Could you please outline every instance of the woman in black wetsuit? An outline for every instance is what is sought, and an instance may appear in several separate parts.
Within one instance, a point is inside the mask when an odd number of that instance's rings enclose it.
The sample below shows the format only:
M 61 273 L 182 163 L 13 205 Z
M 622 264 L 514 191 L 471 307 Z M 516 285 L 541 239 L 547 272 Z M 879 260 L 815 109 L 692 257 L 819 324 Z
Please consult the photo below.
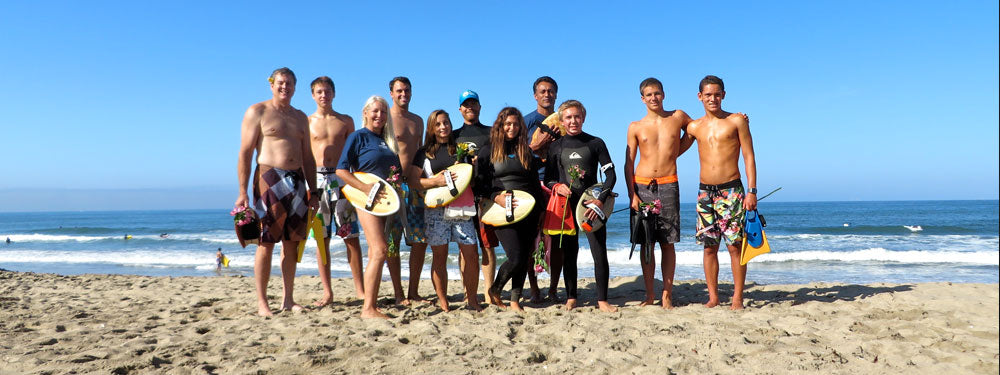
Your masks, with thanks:
M 481 149 L 477 159 L 478 171 L 475 188 L 476 196 L 491 200 L 504 207 L 507 190 L 522 190 L 532 195 L 537 202 L 528 216 L 523 220 L 513 224 L 496 228 L 496 234 L 506 254 L 507 259 L 500 267 L 493 285 L 488 291 L 489 302 L 502 307 L 506 307 L 500 299 L 500 292 L 508 281 L 512 281 L 510 303 L 512 308 L 518 311 L 523 311 L 519 302 L 527 274 L 530 255 L 534 247 L 532 243 L 538 228 L 540 214 L 543 209 L 541 188 L 538 183 L 538 170 L 541 165 L 530 153 L 523 116 L 517 108 L 507 107 L 500 111 L 490 133 L 490 146 Z
M 600 172 L 606 175 L 597 199 L 586 202 L 601 207 L 605 198 L 611 194 L 617 178 L 604 140 L 583 132 L 582 127 L 586 114 L 584 106 L 577 100 L 568 100 L 559 106 L 560 120 L 567 129 L 567 134 L 550 145 L 547 157 L 545 183 L 556 194 L 569 197 L 569 208 L 573 212 L 585 189 L 597 183 L 597 177 Z M 567 235 L 562 241 L 564 285 L 568 295 L 565 307 L 568 311 L 576 307 L 577 299 L 577 260 L 579 248 L 578 235 L 581 231 L 586 234 L 594 261 L 598 306 L 602 311 L 613 312 L 618 310 L 607 302 L 607 295 L 609 279 L 609 269 L 606 246 L 606 226 L 591 232 L 586 232 L 577 226 L 577 234 Z M 577 169 L 583 172 L 581 178 L 573 178 L 569 170 Z M 587 213 L 589 219 L 595 220 L 596 215 L 591 208 Z M 559 246 L 557 242 L 553 241 L 553 247 Z

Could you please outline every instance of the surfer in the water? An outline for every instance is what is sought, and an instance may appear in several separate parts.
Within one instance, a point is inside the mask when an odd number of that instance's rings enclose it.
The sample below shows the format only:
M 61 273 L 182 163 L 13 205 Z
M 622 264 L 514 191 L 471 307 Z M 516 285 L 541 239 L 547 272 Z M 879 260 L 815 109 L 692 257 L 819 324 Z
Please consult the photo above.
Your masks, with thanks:
M 395 291 L 397 303 L 404 303 L 408 300 L 419 301 L 423 299 L 418 293 L 421 272 L 423 268 L 426 251 L 428 245 L 425 232 L 424 205 L 422 191 L 417 188 L 417 184 L 404 180 L 402 187 L 405 193 L 404 203 L 396 216 L 402 224 L 402 234 L 398 231 L 392 233 L 394 243 L 399 243 L 401 234 L 406 244 L 410 246 L 408 290 L 404 301 L 402 289 Z M 400 165 L 409 166 L 423 139 L 423 119 L 408 110 L 412 94 L 411 83 L 407 77 L 399 76 L 390 80 L 390 95 L 393 102 L 390 112 L 399 149 Z M 400 276 L 400 257 L 390 257 L 388 261 L 394 286 Z
M 692 141 L 682 142 L 681 133 L 692 119 L 681 110 L 666 111 L 663 107 L 664 92 L 661 82 L 654 78 L 647 78 L 640 83 L 640 97 L 647 110 L 645 117 L 630 124 L 627 131 L 627 146 L 624 172 L 633 216 L 640 215 L 639 209 L 650 210 L 658 202 L 660 207 L 655 209 L 658 213 L 650 216 L 650 231 L 642 231 L 641 238 L 632 238 L 633 243 L 643 242 L 643 252 L 640 256 L 646 293 L 646 297 L 641 306 L 654 304 L 654 286 L 655 260 L 652 256 L 655 243 L 660 243 L 663 286 L 661 304 L 663 308 L 672 308 L 672 291 L 676 258 L 673 244 L 679 241 L 680 233 L 679 200 L 676 158 L 691 146 Z M 638 165 L 634 164 L 638 153 L 639 158 Z M 633 226 L 642 225 L 634 221 Z
M 477 296 L 479 280 L 478 273 L 477 232 L 472 221 L 476 213 L 472 198 L 465 202 L 455 201 L 446 207 L 425 208 L 428 242 L 432 249 L 433 257 L 431 268 L 431 277 L 441 310 L 449 311 L 447 296 L 447 274 L 448 242 L 456 242 L 460 250 L 462 279 L 464 284 L 469 308 L 478 311 L 482 310 Z M 448 186 L 444 173 L 452 173 L 445 169 L 455 164 L 457 147 L 448 113 L 440 109 L 432 112 L 428 118 L 424 146 L 417 151 L 411 164 L 409 180 L 423 189 Z M 472 192 L 466 191 L 460 197 Z M 468 204 L 461 208 L 462 203 Z M 411 287 L 415 283 L 411 280 Z M 451 174 L 452 179 L 457 177 Z
M 308 119 L 304 113 L 290 105 L 295 89 L 296 77 L 288 67 L 274 70 L 269 79 L 272 98 L 250 106 L 243 118 L 237 171 L 240 189 L 235 207 L 246 207 L 250 204 L 248 194 L 253 157 L 256 150 L 257 171 L 252 175 L 254 206 L 266 213 L 260 218 L 262 226 L 261 237 L 255 256 L 254 271 L 259 316 L 272 316 L 267 299 L 267 286 L 270 276 L 272 252 L 276 243 L 282 242 L 281 263 L 283 294 L 281 310 L 299 310 L 303 309 L 293 300 L 293 286 L 296 267 L 298 241 L 307 239 L 307 206 L 315 208 L 317 203 L 314 179 L 304 177 L 315 175 L 315 161 L 310 151 Z M 307 186 L 313 194 L 307 198 Z
M 529 147 L 523 118 L 519 110 L 513 107 L 505 107 L 500 112 L 491 130 L 489 147 L 481 149 L 477 160 L 479 172 L 476 178 L 475 193 L 484 199 L 490 199 L 501 207 L 505 207 L 509 190 L 522 190 L 532 195 L 536 202 L 542 202 L 542 191 L 537 172 L 540 167 L 540 161 L 532 156 Z M 501 307 L 506 307 L 501 300 L 500 292 L 508 281 L 512 281 L 510 304 L 514 310 L 523 311 L 520 305 L 520 299 L 527 274 L 536 231 L 538 227 L 540 214 L 544 207 L 540 204 L 536 204 L 526 218 L 516 223 L 495 228 L 496 235 L 502 245 L 508 259 L 500 266 L 493 284 L 488 290 L 489 302 Z
M 709 297 L 706 307 L 714 307 L 720 303 L 717 290 L 719 269 L 718 254 L 721 238 L 725 239 L 731 260 L 734 283 L 734 293 L 731 303 L 731 309 L 743 309 L 743 292 L 747 267 L 740 265 L 741 245 L 745 211 L 757 209 L 757 189 L 755 157 L 748 119 L 744 116 L 722 110 L 721 103 L 726 94 L 723 81 L 719 77 L 708 75 L 700 82 L 698 96 L 704 107 L 705 115 L 691 123 L 688 128 L 688 135 L 697 140 L 700 165 L 700 182 L 697 209 L 697 243 L 704 245 L 704 268 Z M 738 164 L 741 154 L 744 160 L 748 188 L 745 195 Z
M 602 208 L 604 200 L 611 194 L 616 181 L 616 175 L 606 146 L 603 140 L 581 131 L 586 117 L 586 108 L 577 100 L 568 100 L 560 105 L 559 114 L 561 122 L 567 129 L 567 134 L 553 142 L 548 149 L 545 180 L 546 185 L 556 194 L 569 197 L 569 206 L 571 210 L 576 207 L 585 189 L 597 183 L 599 174 L 604 173 L 604 181 L 597 199 L 583 202 Z M 609 268 L 606 246 L 606 225 L 594 231 L 585 233 L 594 259 L 598 306 L 602 311 L 613 312 L 618 309 L 607 302 L 607 295 L 609 279 Z M 577 303 L 577 258 L 579 249 L 578 234 L 572 234 L 562 239 L 561 251 L 564 257 L 563 272 L 567 298 L 565 309 L 569 310 L 575 308 Z M 588 219 L 594 220 L 598 215 L 591 209 L 587 211 Z M 552 240 L 553 254 L 559 245 L 560 241 Z M 580 171 L 582 176 L 574 177 L 572 171 Z M 584 230 L 577 228 L 577 233 Z
M 354 121 L 351 116 L 333 111 L 332 102 L 336 95 L 334 82 L 327 75 L 314 79 L 310 86 L 313 98 L 317 106 L 316 112 L 309 117 L 311 149 L 317 164 L 316 186 L 320 189 L 318 215 L 322 217 L 323 237 L 327 254 L 317 254 L 319 274 L 323 290 L 323 297 L 314 303 L 314 306 L 323 306 L 331 303 L 333 299 L 330 277 L 329 245 L 335 234 L 343 239 L 346 249 L 346 256 L 351 272 L 357 298 L 364 299 L 364 291 L 360 245 L 359 239 L 360 229 L 354 207 L 340 194 L 343 181 L 336 177 L 336 166 L 347 138 L 354 130 Z M 321 251 L 317 245 L 317 252 Z
M 365 172 L 373 174 L 383 179 L 387 179 L 392 168 L 400 170 L 397 145 L 386 99 L 374 94 L 364 103 L 362 117 L 362 128 L 348 136 L 338 163 L 336 173 L 345 183 L 363 192 L 370 192 L 375 184 L 366 184 L 354 176 L 352 172 Z M 386 228 L 387 218 L 374 215 L 359 209 L 357 213 L 367 241 L 369 261 L 364 274 L 365 296 L 361 314 L 362 318 L 388 318 L 377 308 L 377 299 L 383 266 L 388 257 L 389 245 L 386 232 L 396 228 Z M 387 199 L 388 195 L 383 190 L 375 200 Z M 394 290 L 401 290 L 401 286 L 394 284 Z M 399 222 L 393 221 L 389 224 L 396 227 Z
M 221 271 L 221 269 L 223 265 L 223 258 L 224 256 L 221 250 L 220 246 L 217 250 L 216 257 L 217 271 Z

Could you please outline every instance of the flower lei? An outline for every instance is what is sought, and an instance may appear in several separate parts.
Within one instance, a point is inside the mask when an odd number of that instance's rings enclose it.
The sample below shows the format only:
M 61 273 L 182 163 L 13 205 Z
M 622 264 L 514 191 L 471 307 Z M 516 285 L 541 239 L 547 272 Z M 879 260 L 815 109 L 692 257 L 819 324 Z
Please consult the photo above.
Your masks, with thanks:
M 389 176 L 385 179 L 397 192 L 401 192 L 402 177 L 401 176 L 401 170 L 394 165 L 390 167 Z M 399 257 L 399 247 L 391 233 L 387 233 L 387 257 Z M 401 194 L 400 199 L 406 199 Z M 387 224 L 391 222 L 391 220 L 386 222 Z
M 649 213 L 659 215 L 662 208 L 661 200 L 657 199 L 652 202 L 640 202 L 639 205 L 640 210 L 641 210 L 648 215 Z
M 230 214 L 233 218 L 235 225 L 242 226 L 248 224 L 253 221 L 253 217 L 251 214 L 251 210 L 247 205 L 242 207 L 234 207 Z

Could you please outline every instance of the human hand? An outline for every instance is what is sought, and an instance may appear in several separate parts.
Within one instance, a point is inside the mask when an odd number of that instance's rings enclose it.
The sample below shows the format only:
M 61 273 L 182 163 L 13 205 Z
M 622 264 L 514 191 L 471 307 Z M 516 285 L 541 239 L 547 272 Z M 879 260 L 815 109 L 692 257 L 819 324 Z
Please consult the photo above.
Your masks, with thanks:
M 513 194 L 509 193 L 504 192 L 506 193 L 499 194 L 494 198 L 494 202 L 498 205 L 504 208 L 508 208 L 506 206 L 506 197 Z M 512 207 L 510 208 L 516 208 L 517 206 L 517 200 L 512 198 L 511 203 L 512 201 Z
M 743 206 L 745 211 L 751 211 L 756 209 L 757 205 L 757 195 L 755 194 L 748 194 L 744 197 Z
M 630 206 L 632 210 L 638 211 L 639 209 L 639 205 L 640 201 L 636 194 L 633 194 L 632 197 Z
M 589 208 L 584 215 L 590 220 L 595 220 L 600 216 L 595 212 L 593 208 Z M 592 204 L 597 206 L 599 210 L 603 208 L 603 204 L 600 200 L 594 199 L 592 200 L 584 201 L 584 205 Z
M 234 207 L 247 207 L 248 205 L 248 197 L 246 193 L 241 193 L 238 197 L 234 204 Z
M 742 116 L 749 126 L 750 120 L 747 114 L 740 112 L 737 113 L 737 114 Z
M 448 186 L 446 180 L 444 173 L 449 173 L 453 182 L 457 178 L 456 173 L 446 170 L 439 173 L 435 176 L 433 180 L 433 184 L 438 187 Z
M 567 185 L 563 184 L 557 184 L 554 190 L 556 194 L 567 197 L 571 195 L 571 191 Z

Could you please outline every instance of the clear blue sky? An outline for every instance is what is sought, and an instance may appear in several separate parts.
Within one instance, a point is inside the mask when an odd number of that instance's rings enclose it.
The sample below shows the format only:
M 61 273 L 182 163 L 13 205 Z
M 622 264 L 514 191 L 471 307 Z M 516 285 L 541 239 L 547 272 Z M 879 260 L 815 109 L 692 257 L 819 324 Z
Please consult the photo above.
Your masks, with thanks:
M 471 88 L 480 94 L 487 124 L 505 104 L 532 111 L 531 82 L 540 75 L 550 75 L 559 82 L 558 100 L 579 99 L 589 108 L 584 130 L 604 138 L 621 173 L 627 124 L 644 116 L 637 83 L 649 76 L 658 77 L 665 85 L 667 107 L 682 109 L 697 119 L 705 113 L 696 98 L 697 82 L 708 73 L 724 78 L 728 90 L 723 109 L 750 113 L 761 191 L 784 187 L 774 201 L 953 199 L 998 199 L 998 69 L 998 2 L 860 1 L 690 2 L 569 2 L 455 2 L 426 6 L 421 2 L 216 3 L 212 2 L 88 2 L 8 1 L 0 3 L 0 35 L 4 35 L 0 70 L 6 74 L 0 94 L 0 211 L 150 208 L 229 208 L 237 193 L 236 163 L 240 120 L 248 105 L 270 98 L 266 77 L 275 68 L 288 65 L 300 79 L 293 105 L 311 114 L 315 109 L 307 84 L 318 75 L 330 75 L 338 86 L 333 108 L 358 118 L 363 101 L 372 94 L 387 96 L 389 78 L 404 74 L 413 81 L 412 111 L 424 117 L 434 109 L 445 108 L 456 121 L 459 92 Z M 698 157 L 693 149 L 678 160 L 683 202 L 694 201 L 697 187 Z

